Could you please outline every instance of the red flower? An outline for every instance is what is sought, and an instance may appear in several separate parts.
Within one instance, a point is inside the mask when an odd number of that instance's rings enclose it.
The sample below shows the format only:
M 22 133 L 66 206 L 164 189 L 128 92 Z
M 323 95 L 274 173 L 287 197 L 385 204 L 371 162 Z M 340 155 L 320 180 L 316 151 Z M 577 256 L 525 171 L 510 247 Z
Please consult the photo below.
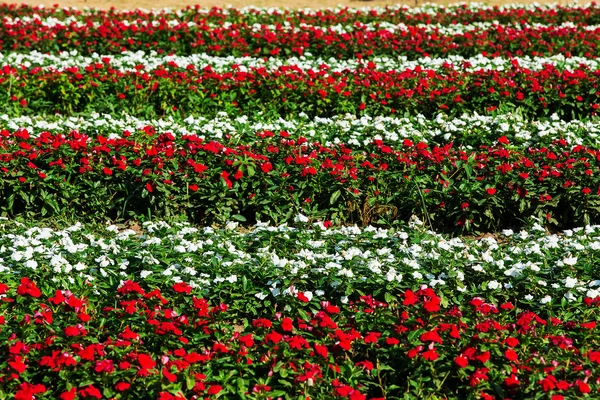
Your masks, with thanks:
M 200 188 L 195 184 L 191 184 L 193 185 L 189 185 L 189 189 L 194 192 L 195 192 Z
M 40 384 L 35 384 L 35 385 L 25 382 L 19 385 L 14 397 L 15 400 L 32 400 L 36 398 L 36 394 L 45 393 L 47 390 L 44 385 Z
M 460 355 L 456 357 L 455 356 L 454 363 L 462 368 L 465 368 L 468 364 L 468 359 L 467 357 L 463 355 Z
M 229 173 L 225 171 L 222 171 L 221 175 L 220 175 L 223 179 L 229 189 L 231 189 L 233 185 L 232 184 L 231 180 L 229 180 Z
M 299 300 L 305 303 L 308 303 L 309 301 L 305 294 L 301 292 L 298 292 L 298 300 Z
M 424 302 L 424 309 L 431 313 L 439 311 L 440 307 L 441 300 L 440 298 L 436 296 Z
M 120 382 L 115 385 L 115 389 L 120 392 L 127 390 L 131 386 L 129 383 L 125 382 Z
M 19 373 L 23 373 L 27 367 L 27 365 L 23 363 L 22 358 L 22 356 L 17 356 L 14 361 L 11 361 L 10 360 L 9 365 Z
M 173 285 L 173 288 L 176 292 L 181 293 L 190 294 L 192 289 L 192 287 L 186 283 L 184 282 L 180 282 Z
M 487 194 L 491 196 L 495 194 L 496 194 L 496 189 L 494 188 L 487 188 L 486 190 Z
M 442 339 L 439 335 L 436 330 L 431 331 L 423 333 L 420 337 L 421 342 L 432 342 L 443 343 Z
M 103 168 L 103 172 L 105 175 L 109 175 L 109 176 L 113 174 L 113 171 L 109 168 L 105 167 Z
M 270 331 L 265 337 L 265 342 L 271 341 L 272 342 L 275 344 L 279 343 L 282 339 L 284 337 L 280 334 L 274 331 Z
M 17 289 L 17 294 L 22 295 L 29 295 L 36 298 L 40 297 L 41 293 L 39 289 L 34 282 L 33 282 L 28 278 L 21 278 L 19 287 Z
M 89 397 L 94 397 L 98 399 L 102 399 L 102 395 L 100 391 L 92 385 L 91 385 L 80 391 L 84 396 L 84 397 L 91 396 Z
M 381 333 L 377 332 L 370 332 L 365 336 L 364 341 L 365 344 L 373 343 L 377 343 L 378 339 L 381 335 Z
M 271 328 L 272 324 L 273 323 L 269 320 L 264 318 L 260 318 L 252 321 L 252 323 L 253 327 Z
M 592 321 L 591 322 L 583 323 L 580 324 L 581 327 L 590 330 L 595 328 L 596 326 L 596 322 Z
M 7 293 L 8 289 L 8 286 L 6 284 L 0 283 L 0 295 Z
M 586 383 L 582 381 L 578 381 L 576 384 L 579 391 L 583 394 L 590 393 L 591 389 L 589 385 Z
M 153 191 L 153 187 L 151 183 L 147 183 L 145 187 L 148 192 L 152 193 Z
M 538 382 L 542 387 L 543 391 L 549 391 L 555 389 L 556 385 L 555 387 L 556 380 L 553 375 L 549 375 L 549 376 L 543 379 Z
M 270 162 L 266 162 L 260 165 L 261 169 L 264 173 L 269 173 L 273 168 L 271 163 Z
M 239 339 L 238 340 L 247 347 L 251 347 L 254 345 L 254 341 L 252 333 L 251 333 L 244 336 L 239 337 Z
M 504 382 L 507 387 L 515 387 L 519 385 L 520 383 L 520 382 L 515 374 L 511 374 L 510 376 L 511 377 L 505 378 Z
M 139 354 L 138 357 L 138 362 L 143 369 L 153 369 L 156 364 L 152 358 L 149 355 L 145 354 Z
M 65 328 L 64 328 L 63 332 L 64 332 L 66 336 L 71 337 L 77 336 L 80 334 L 80 330 L 75 326 L 69 326 Z
M 72 388 L 72 389 L 66 392 L 61 393 L 59 397 L 60 399 L 61 400 L 75 400 L 77 396 L 77 392 L 76 388 Z
M 423 358 L 427 359 L 425 360 L 433 361 L 440 357 L 439 356 L 439 355 L 434 348 L 423 353 L 422 354 Z
M 328 354 L 328 350 L 326 346 L 317 344 L 314 345 L 315 349 L 315 352 L 319 355 L 324 358 L 327 358 Z
M 176 375 L 172 373 L 165 368 L 163 368 L 162 373 L 162 374 L 168 381 L 172 383 L 176 381 L 177 379 Z
M 136 333 L 130 330 L 129 326 L 126 326 L 125 330 L 118 336 L 125 340 L 137 340 L 140 338 L 139 334 Z
M 412 349 L 407 352 L 407 356 L 410 358 L 414 358 L 423 350 L 423 346 L 418 346 Z
M 510 143 L 507 137 L 506 136 L 502 136 L 498 139 L 498 143 L 504 144 L 508 144 Z
M 412 290 L 408 289 L 404 294 L 404 298 L 403 305 L 412 305 L 417 303 L 419 299 Z
M 490 353 L 489 351 L 485 351 L 474 358 L 483 363 L 486 363 L 490 358 Z
M 389 345 L 395 345 L 399 344 L 400 341 L 397 339 L 392 337 L 388 337 L 387 339 L 386 337 L 386 344 Z
M 514 350 L 510 349 L 507 349 L 504 354 L 506 358 L 510 361 L 517 361 L 518 359 L 518 355 Z
M 283 318 L 281 323 L 281 327 L 284 331 L 288 331 L 288 332 L 293 330 L 293 323 L 292 319 L 291 319 L 287 317 Z
M 219 385 L 211 385 L 208 390 L 208 394 L 211 395 L 218 394 L 222 389 L 223 388 Z

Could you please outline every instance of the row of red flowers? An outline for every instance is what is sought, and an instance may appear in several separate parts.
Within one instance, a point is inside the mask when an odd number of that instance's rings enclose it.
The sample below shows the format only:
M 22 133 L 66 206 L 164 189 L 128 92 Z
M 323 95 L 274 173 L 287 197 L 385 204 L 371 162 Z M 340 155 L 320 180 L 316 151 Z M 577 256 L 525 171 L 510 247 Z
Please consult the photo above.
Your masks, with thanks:
M 163 19 L 176 19 L 181 22 L 201 24 L 205 23 L 222 24 L 227 22 L 252 24 L 282 24 L 287 22 L 293 25 L 305 24 L 327 26 L 342 24 L 365 23 L 387 23 L 412 25 L 423 24 L 438 24 L 443 26 L 497 21 L 501 24 L 561 24 L 567 22 L 575 24 L 594 25 L 600 24 L 600 7 L 594 2 L 587 5 L 566 5 L 515 7 L 508 8 L 471 6 L 466 4 L 427 10 L 417 10 L 406 7 L 383 7 L 366 10 L 364 8 L 352 9 L 341 7 L 337 9 L 258 9 L 244 10 L 237 8 L 226 8 L 213 7 L 209 9 L 202 9 L 199 5 L 178 10 L 176 14 L 172 11 L 121 11 L 116 9 L 91 11 L 78 9 L 69 9 L 11 4 L 0 4 L 0 15 L 12 18 L 21 18 L 36 15 L 42 18 L 53 17 L 60 20 L 68 18 L 83 22 L 93 21 L 101 23 L 117 20 L 141 23 L 148 21 L 159 21 Z
M 387 304 L 365 295 L 346 304 L 311 302 L 300 292 L 284 301 L 292 306 L 291 311 L 251 315 L 232 312 L 226 304 L 210 304 L 185 283 L 145 288 L 129 279 L 118 288 L 104 288 L 101 296 L 84 286 L 64 290 L 23 277 L 16 283 L 0 284 L 0 344 L 0 381 L 2 393 L 18 400 L 48 398 L 67 400 L 83 398 L 207 398 L 245 394 L 249 398 L 273 398 L 285 394 L 310 398 L 346 398 L 355 400 L 394 397 L 408 391 L 416 397 L 431 396 L 454 398 L 525 398 L 539 392 L 548 392 L 555 399 L 597 393 L 600 389 L 600 376 L 596 373 L 600 355 L 597 328 L 597 309 L 600 299 L 589 299 L 564 311 L 565 315 L 579 314 L 576 319 L 564 319 L 560 316 L 541 316 L 529 310 L 515 308 L 512 303 L 492 304 L 480 298 L 446 302 L 431 289 L 407 290 L 397 293 Z
M 76 50 L 84 54 L 112 54 L 124 51 L 153 50 L 180 54 L 203 53 L 214 55 L 255 56 L 297 56 L 309 52 L 314 56 L 325 57 L 350 58 L 387 55 L 391 56 L 404 55 L 412 59 L 428 56 L 444 56 L 451 54 L 472 57 L 481 54 L 488 56 L 539 56 L 561 54 L 568 56 L 596 57 L 596 50 L 600 41 L 600 28 L 590 29 L 583 25 L 565 26 L 532 26 L 517 27 L 497 25 L 452 33 L 446 33 L 439 28 L 408 26 L 404 29 L 393 30 L 357 23 L 348 27 L 348 32 L 340 32 L 337 28 L 306 25 L 287 27 L 281 24 L 270 27 L 265 23 L 258 29 L 252 24 L 236 22 L 228 26 L 210 25 L 206 22 L 195 25 L 184 23 L 170 24 L 162 17 L 155 26 L 152 21 L 131 23 L 115 19 L 104 20 L 100 26 L 94 26 L 92 22 L 61 24 L 43 24 L 38 20 L 0 21 L 0 50 L 26 52 L 34 50 L 42 52 L 54 52 L 62 50 Z
M 325 68 L 304 71 L 294 66 L 283 66 L 273 72 L 261 67 L 242 72 L 234 66 L 230 72 L 216 73 L 209 66 L 199 71 L 193 66 L 164 65 L 146 72 L 141 65 L 135 72 L 121 72 L 111 67 L 108 59 L 81 69 L 73 67 L 60 72 L 20 66 L 4 66 L 0 71 L 0 102 L 6 111 L 15 115 L 35 113 L 54 113 L 69 114 L 82 112 L 123 113 L 149 118 L 171 114 L 187 115 L 191 113 L 209 116 L 224 111 L 234 114 L 250 115 L 259 112 L 270 115 L 295 116 L 301 112 L 322 117 L 350 113 L 374 116 L 398 112 L 429 115 L 445 112 L 458 115 L 476 112 L 482 113 L 517 109 L 526 117 L 541 117 L 555 113 L 568 119 L 595 115 L 600 105 L 599 71 L 593 71 L 585 67 L 574 71 L 562 70 L 549 65 L 539 72 L 520 67 L 515 59 L 510 70 L 502 71 L 480 70 L 472 72 L 458 71 L 448 65 L 437 71 L 418 68 L 401 71 L 379 71 L 368 63 L 356 71 L 332 72 Z
M 330 147 L 308 142 L 304 137 L 292 141 L 286 132 L 259 132 L 255 143 L 239 145 L 234 137 L 229 143 L 206 142 L 195 136 L 175 137 L 171 134 L 154 135 L 152 126 L 133 135 L 125 131 L 123 139 L 90 138 L 75 131 L 67 135 L 44 132 L 36 139 L 24 131 L 0 131 L 0 157 L 1 209 L 8 215 L 52 215 L 77 214 L 117 217 L 186 214 L 196 222 L 227 221 L 232 218 L 254 220 L 291 221 L 300 210 L 313 219 L 369 223 L 420 216 L 441 229 L 465 228 L 492 229 L 510 225 L 528 216 L 537 216 L 548 222 L 565 226 L 600 221 L 598 206 L 600 199 L 599 150 L 580 146 L 571 147 L 562 139 L 548 147 L 523 149 L 513 148 L 506 137 L 499 138 L 497 145 L 473 150 L 454 148 L 451 143 L 443 147 L 405 141 L 402 147 L 394 149 L 380 141 L 355 150 L 343 145 Z

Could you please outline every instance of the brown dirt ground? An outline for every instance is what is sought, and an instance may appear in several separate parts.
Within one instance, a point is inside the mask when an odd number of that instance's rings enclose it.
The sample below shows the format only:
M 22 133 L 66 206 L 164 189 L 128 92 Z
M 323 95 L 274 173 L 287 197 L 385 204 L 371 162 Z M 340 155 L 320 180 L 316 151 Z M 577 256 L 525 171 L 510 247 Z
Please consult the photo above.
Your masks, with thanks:
M 167 7 L 177 9 L 198 4 L 205 8 L 209 8 L 213 6 L 224 7 L 228 6 L 239 7 L 249 6 L 268 7 L 309 8 L 313 9 L 333 7 L 340 5 L 355 8 L 370 6 L 381 6 L 403 4 L 414 6 L 425 2 L 417 0 L 403 0 L 399 2 L 387 0 L 207 0 L 201 1 L 195 0 L 74 0 L 20 0 L 18 4 L 38 5 L 43 4 L 48 7 L 57 4 L 61 6 L 73 6 L 81 9 L 85 7 L 107 9 L 113 7 L 124 10 L 129 10 L 140 8 L 148 10 Z M 572 1 L 558 0 L 559 1 L 545 0 L 489 0 L 485 3 L 492 5 L 498 5 L 518 2 L 524 4 L 536 2 L 541 4 L 553 2 L 563 4 L 572 3 Z M 456 3 L 456 0 L 435 0 L 434 3 L 446 5 Z

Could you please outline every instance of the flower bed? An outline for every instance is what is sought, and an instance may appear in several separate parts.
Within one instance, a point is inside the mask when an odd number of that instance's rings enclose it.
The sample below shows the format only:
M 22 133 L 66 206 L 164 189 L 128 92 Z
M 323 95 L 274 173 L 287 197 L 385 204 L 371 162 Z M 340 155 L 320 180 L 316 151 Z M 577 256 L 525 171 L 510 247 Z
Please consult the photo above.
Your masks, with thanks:
M 246 396 L 250 398 L 284 397 L 391 398 L 408 393 L 416 397 L 429 396 L 494 398 L 498 396 L 528 397 L 542 392 L 557 396 L 580 396 L 600 390 L 598 378 L 593 372 L 600 359 L 596 333 L 598 283 L 591 269 L 600 238 L 596 226 L 559 236 L 548 236 L 535 230 L 515 235 L 507 231 L 508 244 L 489 239 L 474 241 L 450 240 L 416 229 L 392 232 L 378 229 L 302 230 L 259 226 L 251 233 L 191 229 L 188 225 L 172 228 L 163 223 L 147 225 L 148 233 L 143 236 L 111 226 L 100 238 L 77 225 L 65 230 L 11 228 L 1 239 L 3 252 L 0 335 L 6 348 L 0 357 L 2 387 L 18 399 L 110 397 L 183 398 Z M 436 252 L 445 272 L 429 281 L 418 271 L 431 272 L 431 254 Z M 470 255 L 482 252 L 486 253 L 486 266 L 461 271 Z M 588 255 L 578 259 L 567 252 L 581 248 L 589 249 Z M 26 271 L 29 278 L 16 276 L 10 271 Z M 399 270 L 381 271 L 382 262 Z M 428 282 L 432 287 L 419 288 L 418 282 Z M 452 258 L 454 266 L 442 265 Z
M 100 135 L 94 138 L 75 132 L 68 135 L 44 132 L 34 139 L 26 130 L 0 132 L 0 158 L 3 162 L 3 198 L 0 206 L 8 215 L 72 216 L 95 215 L 97 219 L 146 215 L 171 216 L 183 214 L 199 223 L 236 219 L 241 221 L 264 220 L 288 222 L 301 210 L 315 220 L 331 220 L 335 223 L 405 221 L 414 215 L 427 221 L 431 228 L 488 230 L 517 225 L 516 219 L 534 216 L 562 226 L 599 221 L 600 184 L 596 170 L 600 156 L 597 150 L 578 145 L 571 148 L 564 139 L 553 142 L 550 146 L 523 150 L 513 147 L 504 135 L 495 145 L 474 150 L 453 147 L 451 143 L 440 147 L 405 139 L 402 145 L 394 148 L 377 139 L 363 150 L 353 150 L 343 145 L 328 147 L 301 137 L 296 140 L 287 138 L 288 133 L 258 132 L 256 142 L 246 145 L 203 140 L 194 135 L 184 135 L 179 139 L 168 133 L 155 136 L 151 127 L 146 127 L 147 137 L 107 139 Z
M 0 399 L 332 399 L 597 398 L 600 394 L 598 322 L 600 224 L 600 144 L 598 140 L 600 10 L 599 6 L 434 6 L 315 10 L 190 8 L 176 11 L 102 11 L 1 5 L 0 10 L 0 343 Z M 466 233 L 477 236 L 450 237 L 439 232 Z
M 442 111 L 454 115 L 514 110 L 529 118 L 547 117 L 554 113 L 567 119 L 595 116 L 600 106 L 598 80 L 600 70 L 578 69 L 573 71 L 557 69 L 550 65 L 537 72 L 515 65 L 508 71 L 480 70 L 472 72 L 457 71 L 450 65 L 440 71 L 417 68 L 403 71 L 380 71 L 369 66 L 349 73 L 331 72 L 324 68 L 315 71 L 283 66 L 274 71 L 268 71 L 264 68 L 250 68 L 245 72 L 235 70 L 225 73 L 214 72 L 210 66 L 198 71 L 193 65 L 175 70 L 159 67 L 152 71 L 121 72 L 111 67 L 109 59 L 82 70 L 74 66 L 59 72 L 35 67 L 30 69 L 6 65 L 0 71 L 0 103 L 7 105 L 7 112 L 14 116 L 30 113 L 58 113 L 70 115 L 83 112 L 115 113 L 124 112 L 152 119 L 168 114 L 187 115 L 193 112 L 210 117 L 224 111 L 235 115 L 259 112 L 273 116 L 294 117 L 302 112 L 314 117 L 328 117 L 349 112 L 354 114 L 385 115 L 399 113 L 432 116 Z

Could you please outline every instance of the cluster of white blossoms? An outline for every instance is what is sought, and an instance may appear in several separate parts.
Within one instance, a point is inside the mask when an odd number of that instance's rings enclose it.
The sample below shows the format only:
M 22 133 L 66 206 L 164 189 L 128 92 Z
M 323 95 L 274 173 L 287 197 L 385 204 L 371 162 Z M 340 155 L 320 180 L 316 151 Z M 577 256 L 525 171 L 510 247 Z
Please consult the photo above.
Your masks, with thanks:
M 202 291 L 238 290 L 244 285 L 244 292 L 261 299 L 309 292 L 310 296 L 347 298 L 355 289 L 376 291 L 428 286 L 449 297 L 465 291 L 474 296 L 501 295 L 522 298 L 530 302 L 580 301 L 585 296 L 593 298 L 600 296 L 600 282 L 591 267 L 600 253 L 600 225 L 564 231 L 560 234 L 548 234 L 536 223 L 531 229 L 519 232 L 505 231 L 496 238 L 490 237 L 474 240 L 447 237 L 416 226 L 392 230 L 370 227 L 362 229 L 355 226 L 326 229 L 322 223 L 312 223 L 299 216 L 305 227 L 272 226 L 262 223 L 241 231 L 233 224 L 226 229 L 195 228 L 186 224 L 145 223 L 142 233 L 112 225 L 98 235 L 90 232 L 80 224 L 61 230 L 35 227 L 26 229 L 5 221 L 0 238 L 0 282 L 6 276 L 44 277 L 68 288 L 78 280 L 119 282 L 128 279 L 167 283 L 186 282 Z
M 222 112 L 214 118 L 191 116 L 181 120 L 170 118 L 158 120 L 146 120 L 128 116 L 115 116 L 93 113 L 84 117 L 44 116 L 29 116 L 13 117 L 0 113 L 0 127 L 11 130 L 26 129 L 34 137 L 45 131 L 64 134 L 75 131 L 92 136 L 100 134 L 110 138 L 122 138 L 125 130 L 134 136 L 147 126 L 153 127 L 158 134 L 169 132 L 176 137 L 183 135 L 195 135 L 203 139 L 221 141 L 228 136 L 234 140 L 255 139 L 258 132 L 271 131 L 277 135 L 283 130 L 295 138 L 302 136 L 327 145 L 344 143 L 356 146 L 370 145 L 375 140 L 382 140 L 387 144 L 400 144 L 405 140 L 441 143 L 458 142 L 477 145 L 484 139 L 490 143 L 503 136 L 509 136 L 514 143 L 526 146 L 551 143 L 558 139 L 565 139 L 571 145 L 600 146 L 600 120 L 596 119 L 564 121 L 555 116 L 543 121 L 529 121 L 516 114 L 504 114 L 493 116 L 466 114 L 459 117 L 451 117 L 441 114 L 431 120 L 421 115 L 411 117 L 338 115 L 330 118 L 309 118 L 303 113 L 296 119 L 267 119 L 259 115 L 234 117 Z

